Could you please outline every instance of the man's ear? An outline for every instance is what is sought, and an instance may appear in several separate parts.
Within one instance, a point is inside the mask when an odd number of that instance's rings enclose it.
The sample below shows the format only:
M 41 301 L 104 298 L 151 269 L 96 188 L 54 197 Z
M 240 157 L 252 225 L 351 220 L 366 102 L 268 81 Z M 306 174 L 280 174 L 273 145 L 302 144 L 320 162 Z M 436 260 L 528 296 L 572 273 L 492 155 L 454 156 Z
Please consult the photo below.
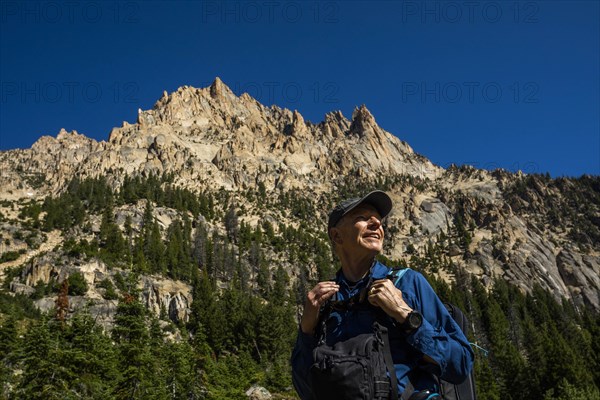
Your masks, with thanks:
M 339 229 L 335 227 L 332 227 L 329 232 L 331 240 L 336 244 L 342 244 L 343 241 L 340 233 Z

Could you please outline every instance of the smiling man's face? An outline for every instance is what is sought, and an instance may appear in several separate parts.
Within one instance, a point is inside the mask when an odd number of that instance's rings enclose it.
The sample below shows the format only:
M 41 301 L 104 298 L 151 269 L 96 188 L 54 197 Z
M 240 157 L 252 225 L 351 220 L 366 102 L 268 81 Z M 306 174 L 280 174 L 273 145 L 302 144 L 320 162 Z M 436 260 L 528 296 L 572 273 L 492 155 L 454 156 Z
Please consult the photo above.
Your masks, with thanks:
M 381 252 L 383 246 L 384 232 L 381 221 L 381 217 L 376 208 L 368 204 L 362 204 L 345 215 L 335 228 L 339 236 L 340 241 L 336 241 L 336 246 L 341 246 L 344 251 L 350 254 L 355 253 L 357 257 L 368 253 L 375 255 Z

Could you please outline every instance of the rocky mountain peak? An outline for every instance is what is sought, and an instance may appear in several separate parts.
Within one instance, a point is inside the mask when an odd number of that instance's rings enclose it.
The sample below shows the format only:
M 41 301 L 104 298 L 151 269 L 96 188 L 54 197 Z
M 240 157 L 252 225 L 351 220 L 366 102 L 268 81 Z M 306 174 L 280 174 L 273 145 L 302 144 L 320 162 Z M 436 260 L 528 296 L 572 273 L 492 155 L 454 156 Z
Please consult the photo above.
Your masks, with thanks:
M 216 77 L 215 79 L 209 88 L 211 97 L 215 99 L 222 98 L 223 98 L 225 93 L 229 94 L 233 94 L 233 93 L 227 85 L 225 85 L 219 77 Z
M 362 106 L 357 107 L 354 109 L 352 117 L 353 121 L 369 123 L 376 124 L 373 116 L 369 110 L 367 108 L 365 104 L 360 105 Z
M 323 131 L 325 136 L 334 137 L 338 137 L 346 134 L 349 130 L 351 122 L 343 116 L 342 112 L 338 110 L 333 112 L 327 113 L 323 122 L 319 126 L 322 131 Z
M 350 128 L 350 132 L 361 136 L 380 129 L 377 124 L 373 116 L 364 104 L 359 107 L 355 108 L 352 115 L 352 123 Z
M 71 135 L 78 135 L 77 131 L 74 131 L 68 132 L 63 128 L 62 127 L 57 135 L 57 140 L 62 141 L 60 140 L 69 139 L 67 138 Z
M 310 134 L 306 124 L 302 115 L 296 110 L 294 110 L 293 115 L 290 134 L 294 136 L 303 137 L 308 137 Z
M 347 124 L 349 123 L 348 119 L 344 117 L 344 116 L 340 110 L 336 110 L 328 113 L 325 116 L 325 121 L 323 122 L 330 123 L 336 123 L 344 122 Z
M 117 184 L 127 175 L 173 173 L 178 183 L 186 187 L 202 186 L 210 184 L 230 189 L 263 181 L 273 186 L 302 188 L 311 187 L 323 191 L 328 189 L 337 177 L 360 171 L 364 173 L 406 173 L 417 176 L 433 176 L 438 169 L 426 159 L 416 156 L 410 146 L 379 127 L 369 110 L 363 105 L 354 111 L 352 122 L 345 118 L 340 111 L 327 114 L 324 121 L 316 125 L 307 123 L 300 112 L 274 106 L 264 106 L 247 94 L 238 97 L 217 77 L 209 87 L 199 89 L 184 85 L 168 95 L 165 91 L 151 110 L 139 110 L 136 124 L 125 123 L 112 129 L 107 142 L 98 143 L 74 132 L 62 132 L 55 138 L 41 140 L 30 150 L 41 155 L 44 161 L 31 164 L 31 173 L 45 175 L 46 190 L 58 192 L 72 177 L 76 170 L 80 177 L 110 174 L 109 181 Z M 11 165 L 6 171 L 17 167 L 7 154 L 1 158 Z M 268 177 L 263 175 L 264 166 L 271 166 Z

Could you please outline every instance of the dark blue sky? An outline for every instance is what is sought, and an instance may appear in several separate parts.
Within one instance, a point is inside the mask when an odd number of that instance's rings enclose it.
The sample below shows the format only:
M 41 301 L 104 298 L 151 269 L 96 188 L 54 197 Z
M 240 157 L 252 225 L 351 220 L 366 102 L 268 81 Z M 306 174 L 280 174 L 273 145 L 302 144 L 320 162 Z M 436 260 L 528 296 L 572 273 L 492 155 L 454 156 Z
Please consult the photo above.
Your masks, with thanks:
M 297 109 L 308 120 L 319 123 L 327 112 L 340 109 L 349 119 L 355 106 L 365 104 L 382 127 L 410 144 L 416 151 L 441 166 L 467 163 L 479 168 L 495 168 L 561 175 L 600 174 L 600 9 L 598 1 L 275 1 L 149 1 L 30 2 L 4 0 L 0 2 L 0 149 L 27 148 L 41 135 L 56 135 L 62 127 L 105 141 L 112 127 L 126 121 L 135 122 L 138 108 L 150 109 L 165 89 L 170 93 L 183 85 L 208 86 L 217 75 L 238 94 L 245 91 L 265 104 Z

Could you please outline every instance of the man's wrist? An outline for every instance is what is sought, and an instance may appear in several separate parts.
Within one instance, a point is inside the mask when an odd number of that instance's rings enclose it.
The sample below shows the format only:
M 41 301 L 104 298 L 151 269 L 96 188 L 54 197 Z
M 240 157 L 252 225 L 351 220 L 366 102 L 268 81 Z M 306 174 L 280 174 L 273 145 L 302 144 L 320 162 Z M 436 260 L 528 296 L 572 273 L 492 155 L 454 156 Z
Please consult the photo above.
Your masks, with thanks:
M 407 316 L 402 324 L 401 323 L 401 328 L 405 333 L 409 334 L 415 331 L 421 327 L 423 323 L 423 317 L 421 313 L 416 310 L 412 310 Z
M 412 308 L 399 306 L 396 311 L 394 315 L 394 319 L 400 324 L 403 324 L 408 316 L 413 310 L 411 309 Z
M 313 335 L 315 331 L 317 323 L 318 323 L 318 318 L 313 317 L 315 316 L 303 314 L 300 321 L 300 328 L 302 332 L 309 335 Z

